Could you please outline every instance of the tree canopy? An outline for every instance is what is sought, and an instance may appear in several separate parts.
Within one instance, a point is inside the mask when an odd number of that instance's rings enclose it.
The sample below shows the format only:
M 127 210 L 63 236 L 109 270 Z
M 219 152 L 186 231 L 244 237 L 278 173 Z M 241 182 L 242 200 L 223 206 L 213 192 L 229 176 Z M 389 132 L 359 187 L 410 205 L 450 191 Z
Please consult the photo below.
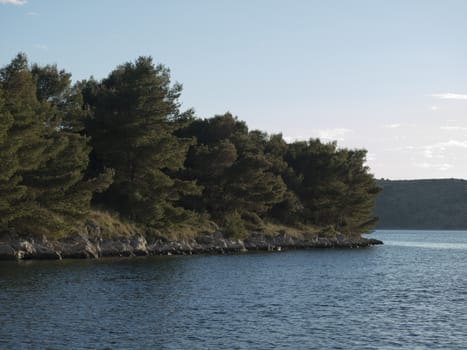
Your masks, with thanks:
M 261 230 L 269 223 L 328 228 L 348 234 L 370 231 L 376 221 L 372 214 L 375 197 L 379 190 L 365 162 L 366 151 L 338 148 L 336 142 L 324 143 L 317 139 L 287 143 L 280 134 L 269 135 L 259 130 L 250 130 L 245 122 L 229 113 L 203 119 L 196 117 L 192 110 L 182 111 L 179 100 L 182 89 L 180 84 L 171 82 L 169 69 L 162 65 L 155 65 L 151 57 L 142 57 L 118 66 L 99 82 L 92 78 L 72 84 L 71 74 L 52 65 L 29 65 L 25 54 L 20 54 L 0 70 L 0 231 L 22 234 L 38 233 L 52 235 L 68 232 L 76 223 L 85 218 L 91 207 L 114 211 L 125 219 L 148 229 L 160 229 L 196 218 L 208 218 L 233 236 L 242 237 L 255 230 Z
M 85 216 L 90 207 L 90 200 L 94 191 L 103 190 L 110 182 L 110 173 L 94 179 L 83 179 L 88 165 L 88 156 L 90 149 L 87 138 L 75 132 L 68 126 L 70 120 L 77 118 L 82 108 L 79 91 L 71 92 L 69 76 L 52 66 L 29 68 L 25 55 L 19 54 L 11 63 L 0 70 L 0 85 L 2 93 L 2 126 L 0 154 L 2 169 L 0 177 L 0 226 L 2 230 L 23 233 L 59 234 L 67 230 L 79 219 Z

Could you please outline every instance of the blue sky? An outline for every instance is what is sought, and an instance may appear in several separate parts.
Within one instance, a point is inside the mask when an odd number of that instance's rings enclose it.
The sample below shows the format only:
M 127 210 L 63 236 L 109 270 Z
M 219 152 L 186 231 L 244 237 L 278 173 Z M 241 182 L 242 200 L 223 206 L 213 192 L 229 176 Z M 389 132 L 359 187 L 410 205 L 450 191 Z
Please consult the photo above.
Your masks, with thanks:
M 351 0 L 301 1 L 249 0 L 184 0 L 82 0 L 78 1 L 40 0 L 0 0 L 0 64 L 5 65 L 19 52 L 25 52 L 31 61 L 43 64 L 54 63 L 72 73 L 75 81 L 90 77 L 103 78 L 117 65 L 147 54 L 171 69 L 173 79 L 182 83 L 184 88 L 181 100 L 185 108 L 193 107 L 199 117 L 209 117 L 229 111 L 246 121 L 250 127 L 272 133 L 281 132 L 289 140 L 319 137 L 324 140 L 337 139 L 339 146 L 368 149 L 368 164 L 375 176 L 393 179 L 467 177 L 467 0 Z

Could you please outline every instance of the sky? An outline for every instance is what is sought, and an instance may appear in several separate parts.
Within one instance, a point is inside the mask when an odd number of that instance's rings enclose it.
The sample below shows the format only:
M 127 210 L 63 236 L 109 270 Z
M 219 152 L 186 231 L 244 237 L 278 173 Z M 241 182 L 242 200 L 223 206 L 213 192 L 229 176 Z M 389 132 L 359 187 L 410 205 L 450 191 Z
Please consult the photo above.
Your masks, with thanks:
M 19 52 L 25 52 L 31 62 L 56 65 L 73 74 L 74 81 L 92 77 L 103 79 L 118 65 L 146 55 L 170 68 L 172 80 L 184 84 L 181 99 L 183 109 L 194 108 L 198 117 L 206 118 L 229 111 L 246 122 L 251 129 L 259 129 L 271 133 L 281 133 L 289 141 L 319 138 L 324 141 L 336 140 L 340 147 L 368 149 L 367 163 L 375 177 L 395 179 L 446 178 L 467 178 L 467 1 L 461 0 L 288 0 L 89 0 L 71 1 L 49 0 L 0 0 L 0 65 L 5 66 Z

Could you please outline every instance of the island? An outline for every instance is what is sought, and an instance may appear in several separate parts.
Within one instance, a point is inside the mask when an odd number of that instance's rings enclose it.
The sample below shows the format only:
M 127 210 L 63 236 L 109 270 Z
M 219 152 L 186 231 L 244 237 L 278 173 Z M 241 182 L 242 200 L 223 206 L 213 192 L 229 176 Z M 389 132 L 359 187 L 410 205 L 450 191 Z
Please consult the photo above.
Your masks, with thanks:
M 52 65 L 29 64 L 26 56 L 21 53 L 0 70 L 0 257 L 4 259 L 60 258 L 95 258 L 103 256 L 215 253 L 324 247 L 361 247 L 381 243 L 376 240 L 362 238 L 361 234 L 371 232 L 378 220 L 373 214 L 374 201 L 380 190 L 366 163 L 366 150 L 339 148 L 336 142 L 323 142 L 318 139 L 287 142 L 283 136 L 249 129 L 247 125 L 229 112 L 209 118 L 198 118 L 193 109 L 181 110 L 181 85 L 170 81 L 170 72 L 164 65 L 154 64 L 151 57 L 142 57 L 118 66 L 99 82 L 93 78 L 72 84 L 71 74 Z

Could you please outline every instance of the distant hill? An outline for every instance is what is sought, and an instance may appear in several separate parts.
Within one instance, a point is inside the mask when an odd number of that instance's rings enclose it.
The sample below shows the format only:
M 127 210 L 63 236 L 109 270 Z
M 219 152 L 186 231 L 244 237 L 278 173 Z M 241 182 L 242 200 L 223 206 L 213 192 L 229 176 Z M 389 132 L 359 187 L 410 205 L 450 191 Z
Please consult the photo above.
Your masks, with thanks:
M 467 229 L 467 181 L 456 179 L 435 179 L 431 180 L 378 180 L 378 185 L 383 189 L 376 201 L 375 215 L 379 217 L 378 228 L 427 229 Z

